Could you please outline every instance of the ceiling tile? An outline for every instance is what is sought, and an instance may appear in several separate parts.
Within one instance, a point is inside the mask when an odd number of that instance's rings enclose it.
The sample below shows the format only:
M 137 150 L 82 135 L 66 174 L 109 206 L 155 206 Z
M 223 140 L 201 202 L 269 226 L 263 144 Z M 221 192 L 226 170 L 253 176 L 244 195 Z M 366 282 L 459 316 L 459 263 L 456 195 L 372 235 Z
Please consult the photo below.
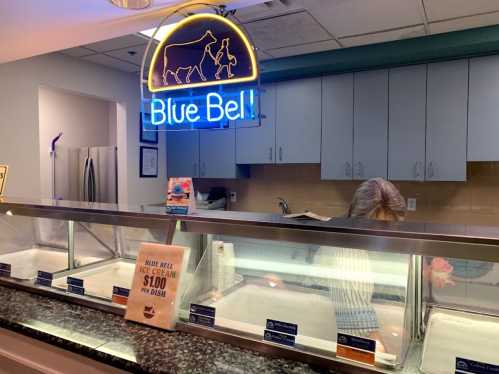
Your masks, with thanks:
M 140 66 L 142 63 L 142 59 L 146 49 L 146 45 L 142 45 L 140 46 L 130 47 L 122 49 L 106 52 L 106 55 L 120 59 Z
M 266 1 L 262 3 L 247 7 L 243 8 L 237 9 L 235 16 L 240 22 L 246 22 L 266 18 L 277 16 L 292 11 L 296 11 L 304 8 L 304 4 L 307 0 L 289 0 L 284 2 L 278 1 Z
M 116 59 L 112 57 L 101 54 L 92 55 L 90 56 L 84 57 L 81 59 L 98 64 L 104 65 L 108 67 L 126 72 L 134 72 L 139 71 L 140 67 L 136 65 Z
M 95 54 L 95 52 L 86 48 L 82 47 L 74 47 L 76 48 L 65 49 L 67 50 L 62 50 L 61 53 L 74 57 L 80 57 L 87 56 L 93 54 Z
M 259 48 L 265 50 L 269 49 L 302 44 L 330 39 L 331 37 L 311 15 L 305 11 L 289 14 L 247 23 L 244 25 L 252 37 L 254 44 Z
M 112 39 L 104 40 L 99 42 L 86 45 L 84 47 L 88 48 L 97 52 L 105 52 L 113 50 L 125 48 L 138 45 L 147 44 L 147 39 L 143 37 L 136 34 L 131 34 Z
M 285 57 L 304 54 L 324 51 L 329 50 L 336 49 L 340 47 L 338 43 L 332 39 L 325 41 L 305 44 L 303 45 L 287 47 L 269 50 L 267 51 L 273 56 L 277 58 L 281 57 Z
M 433 34 L 448 32 L 466 29 L 492 25 L 499 24 L 499 12 L 495 12 L 482 15 L 466 17 L 450 20 L 445 21 L 433 22 L 429 24 L 430 32 Z
M 351 47 L 355 46 L 371 44 L 415 37 L 421 36 L 425 35 L 424 25 L 419 25 L 421 26 L 412 27 L 389 31 L 369 34 L 362 35 L 351 37 L 343 38 L 339 39 L 342 44 L 346 47 Z
M 273 58 L 273 56 L 266 52 L 261 50 L 257 50 L 257 56 L 259 61 L 262 61 L 267 60 Z
M 424 0 L 425 8 L 429 21 L 441 20 L 445 19 L 478 14 L 488 12 L 499 11 L 499 0 Z
M 420 11 L 418 0 L 315 0 L 307 2 L 307 8 L 316 19 L 331 33 L 336 37 L 350 36 L 417 25 L 423 23 L 423 18 Z

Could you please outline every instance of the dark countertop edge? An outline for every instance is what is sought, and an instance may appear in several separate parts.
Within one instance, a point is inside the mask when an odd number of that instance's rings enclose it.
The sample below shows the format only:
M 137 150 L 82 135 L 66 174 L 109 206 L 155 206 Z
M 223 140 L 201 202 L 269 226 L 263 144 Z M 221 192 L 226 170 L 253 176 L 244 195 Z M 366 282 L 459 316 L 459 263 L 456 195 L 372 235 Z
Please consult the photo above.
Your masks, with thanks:
M 324 222 L 311 220 L 303 221 L 285 218 L 277 214 L 228 211 L 208 211 L 198 210 L 189 215 L 179 215 L 167 214 L 165 207 L 149 205 L 135 206 L 67 201 L 18 199 L 14 198 L 1 198 L 0 203 L 0 210 L 21 209 L 48 210 L 62 212 L 75 212 L 97 216 L 112 215 L 125 218 L 137 218 L 170 221 L 174 220 L 237 225 L 257 226 L 271 228 L 304 230 L 344 234 L 439 241 L 455 242 L 472 244 L 499 245 L 499 228 L 486 226 L 440 224 L 413 222 L 385 222 L 362 219 L 334 218 L 330 221 Z
M 98 348 L 92 348 L 39 330 L 17 323 L 0 318 L 0 327 L 46 343 L 76 354 L 82 355 L 99 362 L 119 369 L 135 373 L 150 373 L 144 370 L 136 363 L 98 350 Z

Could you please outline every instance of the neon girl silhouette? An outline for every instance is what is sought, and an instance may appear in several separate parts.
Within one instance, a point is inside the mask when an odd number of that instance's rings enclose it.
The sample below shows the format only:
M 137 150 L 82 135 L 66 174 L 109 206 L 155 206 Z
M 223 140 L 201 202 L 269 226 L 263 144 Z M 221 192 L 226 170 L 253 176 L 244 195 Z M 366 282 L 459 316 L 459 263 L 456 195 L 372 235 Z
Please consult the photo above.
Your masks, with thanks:
M 235 76 L 234 75 L 231 70 L 231 67 L 237 65 L 237 60 L 235 56 L 230 53 L 229 48 L 229 43 L 230 41 L 228 37 L 222 40 L 221 46 L 216 54 L 215 59 L 215 64 L 218 68 L 216 74 L 215 72 L 215 77 L 217 80 L 221 79 L 221 73 L 225 68 L 227 72 L 227 78 L 229 79 Z

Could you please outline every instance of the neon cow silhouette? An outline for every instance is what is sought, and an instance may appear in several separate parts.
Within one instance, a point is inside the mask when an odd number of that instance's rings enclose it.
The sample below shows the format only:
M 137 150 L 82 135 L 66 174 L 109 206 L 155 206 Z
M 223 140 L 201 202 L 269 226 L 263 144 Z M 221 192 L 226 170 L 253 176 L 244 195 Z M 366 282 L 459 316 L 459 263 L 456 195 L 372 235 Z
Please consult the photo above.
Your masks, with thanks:
M 217 42 L 217 39 L 209 29 L 201 38 L 190 42 L 167 45 L 164 49 L 163 83 L 168 86 L 168 74 L 170 73 L 174 78 L 177 84 L 182 84 L 182 82 L 178 75 L 181 70 L 186 70 L 188 71 L 185 79 L 186 83 L 190 83 L 190 77 L 196 70 L 203 82 L 207 80 L 207 79 L 202 70 L 202 66 L 207 54 L 213 59 L 210 47 Z M 169 62 L 168 55 L 175 56 L 175 60 L 180 61 L 197 60 L 192 58 L 192 50 L 199 51 L 199 62 L 194 65 L 182 65 L 170 66 Z M 186 54 L 186 46 L 188 50 Z
M 216 79 L 219 80 L 221 72 L 225 69 L 227 70 L 227 78 L 229 79 L 235 76 L 234 75 L 231 70 L 231 67 L 237 65 L 237 58 L 229 52 L 229 42 L 230 42 L 229 38 L 222 39 L 222 44 L 216 55 L 215 60 L 215 65 L 219 68 L 215 74 Z

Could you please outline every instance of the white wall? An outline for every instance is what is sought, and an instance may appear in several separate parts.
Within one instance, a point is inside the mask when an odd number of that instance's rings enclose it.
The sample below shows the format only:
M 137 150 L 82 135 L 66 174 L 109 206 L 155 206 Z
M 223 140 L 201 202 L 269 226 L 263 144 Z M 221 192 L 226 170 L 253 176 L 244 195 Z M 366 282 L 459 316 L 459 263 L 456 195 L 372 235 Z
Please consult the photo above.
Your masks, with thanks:
M 159 177 L 154 179 L 139 179 L 139 120 L 140 100 L 139 81 L 136 75 L 124 73 L 59 54 L 51 54 L 0 65 L 0 163 L 7 163 L 10 167 L 5 196 L 39 197 L 41 193 L 39 116 L 38 104 L 39 88 L 44 87 L 66 90 L 103 99 L 117 103 L 116 114 L 118 125 L 116 136 L 118 149 L 119 199 L 120 203 L 155 203 L 163 200 L 166 185 L 165 164 L 159 163 Z M 164 137 L 160 137 L 159 151 L 159 160 L 166 160 Z

